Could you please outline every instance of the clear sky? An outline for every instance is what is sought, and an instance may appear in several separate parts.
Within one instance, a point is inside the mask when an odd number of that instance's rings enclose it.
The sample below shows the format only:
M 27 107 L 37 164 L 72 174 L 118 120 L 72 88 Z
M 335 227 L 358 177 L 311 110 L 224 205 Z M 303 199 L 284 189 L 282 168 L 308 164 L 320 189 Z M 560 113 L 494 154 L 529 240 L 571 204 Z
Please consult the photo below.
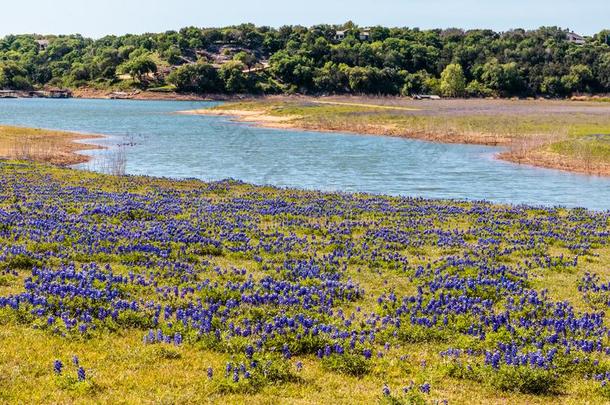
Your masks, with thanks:
M 349 19 L 362 26 L 370 25 L 403 26 L 426 28 L 491 28 L 497 30 L 555 25 L 589 35 L 610 27 L 610 0 L 379 0 L 302 0 L 298 1 L 276 0 L 102 0 L 1 0 L 0 25 L 0 35 L 24 33 L 56 34 L 79 33 L 93 38 L 109 34 L 173 31 L 191 25 L 201 27 L 222 26 L 250 22 L 260 25 L 279 26 L 289 24 L 299 24 L 308 26 L 320 23 L 343 23 Z

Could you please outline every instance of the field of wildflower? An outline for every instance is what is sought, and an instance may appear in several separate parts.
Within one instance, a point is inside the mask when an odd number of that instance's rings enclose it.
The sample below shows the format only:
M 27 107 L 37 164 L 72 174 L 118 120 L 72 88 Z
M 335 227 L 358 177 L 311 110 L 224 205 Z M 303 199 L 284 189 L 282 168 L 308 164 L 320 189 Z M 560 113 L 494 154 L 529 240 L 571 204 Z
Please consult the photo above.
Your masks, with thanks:
M 610 213 L 573 209 L 494 205 L 486 202 L 467 202 L 306 191 L 254 186 L 234 181 L 208 183 L 127 176 L 109 176 L 22 162 L 0 162 L 0 403 L 76 402 L 115 403 L 370 403 L 393 404 L 456 403 L 599 403 L 610 401 L 610 333 L 605 312 L 610 304 Z

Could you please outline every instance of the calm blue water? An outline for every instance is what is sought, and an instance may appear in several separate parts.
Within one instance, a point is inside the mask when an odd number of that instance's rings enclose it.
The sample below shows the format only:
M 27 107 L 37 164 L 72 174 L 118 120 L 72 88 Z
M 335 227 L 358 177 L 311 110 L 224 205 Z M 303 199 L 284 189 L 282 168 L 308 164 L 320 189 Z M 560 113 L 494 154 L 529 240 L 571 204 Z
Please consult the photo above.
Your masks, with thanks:
M 398 195 L 467 199 L 484 199 L 497 202 L 576 206 L 605 210 L 610 208 L 610 179 L 516 165 L 492 159 L 497 148 L 466 145 L 446 145 L 389 137 L 265 129 L 231 122 L 227 118 L 217 117 L 177 115 L 172 112 L 210 106 L 214 103 L 162 101 L 9 99 L 0 101 L 0 124 L 78 131 L 111 135 L 99 142 L 113 147 L 122 142 L 136 143 L 126 149 L 128 173 L 180 178 L 196 177 L 206 181 L 233 178 L 252 183 L 325 190 L 358 191 Z M 97 170 L 104 166 L 103 160 L 112 155 L 112 151 L 87 152 L 95 156 L 94 161 L 81 167 Z

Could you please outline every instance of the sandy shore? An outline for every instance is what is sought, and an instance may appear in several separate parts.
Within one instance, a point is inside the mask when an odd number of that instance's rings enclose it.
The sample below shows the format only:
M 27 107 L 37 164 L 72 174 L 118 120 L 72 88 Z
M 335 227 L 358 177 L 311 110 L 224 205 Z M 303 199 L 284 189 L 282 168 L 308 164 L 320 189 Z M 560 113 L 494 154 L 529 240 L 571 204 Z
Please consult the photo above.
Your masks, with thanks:
M 61 166 L 68 166 L 89 161 L 91 157 L 77 152 L 87 150 L 102 149 L 102 146 L 80 142 L 89 139 L 100 139 L 101 135 L 81 134 L 72 132 L 5 126 L 0 126 L 0 158 L 19 160 L 29 160 L 38 162 L 49 163 Z

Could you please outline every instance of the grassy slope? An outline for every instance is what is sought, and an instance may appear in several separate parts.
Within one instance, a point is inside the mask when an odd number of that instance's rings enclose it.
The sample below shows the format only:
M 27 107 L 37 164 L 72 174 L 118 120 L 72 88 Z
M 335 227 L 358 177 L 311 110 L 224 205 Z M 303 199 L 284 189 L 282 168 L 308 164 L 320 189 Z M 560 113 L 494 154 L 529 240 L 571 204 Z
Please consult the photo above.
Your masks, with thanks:
M 226 354 L 209 351 L 190 345 L 174 346 L 142 345 L 142 330 L 123 330 L 116 333 L 99 333 L 93 339 L 64 338 L 16 322 L 5 313 L 0 312 L 0 402 L 11 403 L 53 402 L 81 402 L 134 403 L 138 402 L 185 403 L 220 402 L 225 403 L 332 403 L 337 404 L 374 403 L 380 399 L 380 388 L 386 382 L 393 387 L 403 387 L 410 380 L 431 382 L 433 393 L 428 399 L 448 399 L 450 403 L 547 403 L 551 402 L 579 403 L 603 401 L 595 392 L 596 383 L 576 379 L 567 384 L 562 395 L 554 397 L 503 393 L 481 384 L 447 377 L 437 353 L 447 347 L 447 343 L 404 344 L 400 349 L 394 348 L 384 359 L 377 362 L 372 372 L 361 379 L 331 372 L 322 368 L 314 356 L 300 357 L 304 364 L 300 381 L 276 386 L 271 384 L 255 395 L 221 395 L 205 376 L 208 365 L 220 371 L 228 358 Z M 0 177 L 18 172 L 25 181 L 39 181 L 47 175 L 65 186 L 76 185 L 102 190 L 141 193 L 160 188 L 179 191 L 201 189 L 201 183 L 194 181 L 173 182 L 159 179 L 117 178 L 76 171 L 39 166 L 4 166 L 0 167 Z M 579 309 L 588 309 L 576 288 L 577 281 L 585 271 L 595 271 L 605 279 L 610 278 L 610 247 L 594 250 L 599 256 L 588 256 L 576 271 L 533 270 L 533 281 L 539 288 L 548 288 L 553 299 L 568 299 Z M 389 271 L 382 274 L 350 266 L 349 274 L 368 291 L 360 305 L 366 310 L 375 307 L 375 298 L 391 285 L 403 294 L 413 290 L 413 285 L 398 273 Z M 70 359 L 76 352 L 86 367 L 93 383 L 66 387 L 61 387 L 52 371 L 52 359 Z M 284 196 L 292 192 L 244 185 L 233 187 L 228 196 L 203 191 L 212 202 L 254 192 L 269 197 Z M 227 268 L 233 265 L 245 268 L 261 276 L 255 262 L 230 255 L 209 259 L 215 264 Z M 430 246 L 424 246 L 404 253 L 423 263 L 453 252 Z M 6 277 L 0 279 L 0 296 L 22 291 L 22 280 L 29 272 L 22 270 L 18 279 Z M 456 223 L 438 224 L 449 229 L 455 226 L 465 229 L 477 227 L 476 218 L 462 217 Z M 126 273 L 128 268 L 120 265 L 120 256 L 112 266 L 116 271 Z M 568 250 L 555 246 L 553 254 L 569 254 Z M 280 225 L 270 217 L 270 230 Z M 406 352 L 408 356 L 406 363 L 397 359 Z M 10 241 L 0 239 L 0 243 L 11 245 Z M 32 240 L 29 245 L 33 248 L 38 244 Z M 427 367 L 420 366 L 423 360 L 427 361 Z M 520 261 L 522 257 L 516 256 L 511 260 Z
M 358 99 L 352 103 L 339 99 L 336 105 L 331 102 L 318 103 L 316 99 L 297 99 L 284 98 L 230 103 L 215 107 L 215 111 L 259 111 L 267 116 L 276 117 L 282 126 L 316 130 L 330 130 L 412 137 L 436 141 L 508 146 L 511 150 L 502 157 L 512 161 L 589 173 L 610 175 L 610 114 L 599 114 L 595 109 L 606 108 L 604 103 L 505 101 L 453 101 L 455 107 L 451 108 L 452 101 L 444 101 L 439 109 L 432 103 L 421 104 L 396 101 L 393 106 L 384 99 Z M 555 108 L 567 106 L 585 107 L 584 112 L 572 113 L 545 112 L 544 102 Z M 516 112 L 507 110 L 519 102 L 524 107 Z M 268 119 L 263 123 L 273 126 L 273 119 Z M 594 134 L 609 134 L 604 137 L 590 137 Z M 245 118 L 257 122 L 257 116 Z M 280 118 L 291 118 L 286 121 Z

